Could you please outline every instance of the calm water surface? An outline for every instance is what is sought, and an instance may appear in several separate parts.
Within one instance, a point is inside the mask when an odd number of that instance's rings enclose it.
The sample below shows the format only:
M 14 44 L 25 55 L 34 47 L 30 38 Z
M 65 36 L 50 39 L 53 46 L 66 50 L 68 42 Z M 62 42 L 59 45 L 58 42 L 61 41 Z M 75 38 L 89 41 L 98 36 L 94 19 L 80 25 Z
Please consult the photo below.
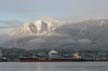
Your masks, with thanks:
M 46 63 L 48 62 L 42 63 L 38 62 L 26 63 L 10 62 L 6 63 L 5 62 L 1 62 L 0 65 L 0 71 L 108 71 L 108 62 L 64 62 L 60 63 L 54 62 L 50 62 Z

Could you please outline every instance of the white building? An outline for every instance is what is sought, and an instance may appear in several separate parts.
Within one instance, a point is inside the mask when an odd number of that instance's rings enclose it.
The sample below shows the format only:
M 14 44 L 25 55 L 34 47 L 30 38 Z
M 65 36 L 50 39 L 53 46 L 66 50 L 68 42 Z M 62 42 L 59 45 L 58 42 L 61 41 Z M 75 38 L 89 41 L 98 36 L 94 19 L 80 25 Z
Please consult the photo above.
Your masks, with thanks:
M 59 53 L 53 49 L 50 51 L 49 50 L 48 56 L 50 59 L 54 59 L 59 57 Z
M 73 58 L 76 59 L 80 59 L 81 57 L 79 53 L 75 53 L 74 55 L 73 53 Z

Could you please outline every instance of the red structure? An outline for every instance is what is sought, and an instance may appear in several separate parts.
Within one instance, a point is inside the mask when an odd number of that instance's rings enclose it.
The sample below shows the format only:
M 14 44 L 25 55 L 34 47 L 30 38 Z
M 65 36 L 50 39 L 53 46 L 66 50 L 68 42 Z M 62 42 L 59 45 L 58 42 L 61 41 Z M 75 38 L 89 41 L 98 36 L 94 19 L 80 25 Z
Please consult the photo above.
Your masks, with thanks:
M 16 61 L 21 62 L 70 62 L 79 61 L 83 61 L 85 60 L 79 59 L 44 59 L 32 58 L 20 58 Z

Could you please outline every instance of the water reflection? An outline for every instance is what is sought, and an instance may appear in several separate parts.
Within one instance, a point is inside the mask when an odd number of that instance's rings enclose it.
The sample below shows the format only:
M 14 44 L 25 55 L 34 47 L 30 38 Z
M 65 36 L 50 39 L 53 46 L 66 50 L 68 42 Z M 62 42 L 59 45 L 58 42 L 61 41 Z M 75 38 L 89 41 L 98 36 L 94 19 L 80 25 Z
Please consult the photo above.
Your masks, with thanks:
M 33 62 L 34 63 L 14 63 L 16 62 L 12 63 L 11 62 L 9 63 L 0 63 L 0 71 L 107 71 L 108 69 L 108 62 L 68 62 L 70 63 L 66 62 L 62 63 L 56 63 L 54 62 L 50 63 L 52 62 L 46 63 L 48 62 L 42 63 L 35 62 L 37 63 Z

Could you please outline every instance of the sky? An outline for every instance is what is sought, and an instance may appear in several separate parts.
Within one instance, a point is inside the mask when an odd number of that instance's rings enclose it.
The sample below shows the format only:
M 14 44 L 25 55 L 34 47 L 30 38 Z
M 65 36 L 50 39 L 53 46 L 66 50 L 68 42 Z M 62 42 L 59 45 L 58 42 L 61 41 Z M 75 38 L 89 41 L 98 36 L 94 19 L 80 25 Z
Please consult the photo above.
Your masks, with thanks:
M 108 19 L 108 0 L 0 0 L 0 20 L 14 20 L 27 21 L 34 20 L 39 17 L 47 17 L 45 16 L 51 17 L 63 19 L 71 19 L 75 20 L 84 19 Z

